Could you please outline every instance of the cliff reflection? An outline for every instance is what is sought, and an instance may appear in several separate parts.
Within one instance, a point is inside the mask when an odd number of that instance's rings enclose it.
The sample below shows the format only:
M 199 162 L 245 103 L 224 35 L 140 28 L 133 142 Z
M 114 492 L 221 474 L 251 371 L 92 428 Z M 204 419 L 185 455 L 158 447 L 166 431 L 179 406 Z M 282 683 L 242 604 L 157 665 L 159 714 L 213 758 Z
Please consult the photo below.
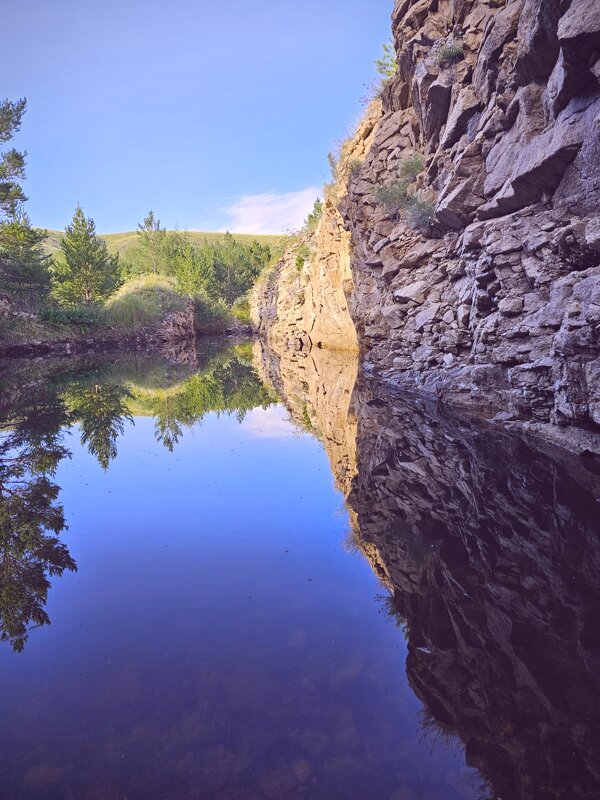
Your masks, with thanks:
M 492 797 L 512 800 L 592 800 L 600 795 L 600 479 L 580 458 L 427 403 L 395 395 L 362 378 L 355 387 L 356 366 L 352 357 L 318 351 L 276 354 L 262 348 L 263 368 L 285 398 L 298 424 L 307 417 L 324 442 L 340 489 L 346 494 L 352 529 L 345 547 L 363 552 L 388 591 L 382 603 L 408 641 L 407 673 L 412 688 L 424 704 L 423 728 L 439 738 L 463 740 L 468 764 L 479 769 Z
M 51 579 L 77 567 L 60 535 L 66 527 L 64 511 L 58 500 L 60 489 L 54 477 L 60 462 L 71 455 L 65 444 L 65 431 L 75 426 L 82 444 L 105 471 L 117 454 L 118 440 L 135 416 L 154 416 L 156 440 L 172 451 L 183 433 L 212 411 L 234 413 L 240 421 L 249 409 L 273 403 L 274 395 L 264 387 L 253 368 L 251 346 L 226 347 L 208 345 L 182 366 L 162 361 L 126 360 L 109 363 L 85 359 L 78 362 L 24 365 L 3 373 L 0 400 L 0 641 L 8 642 L 16 652 L 24 648 L 31 629 L 51 623 L 45 608 Z
M 453 732 L 465 743 L 467 763 L 480 769 L 496 797 L 516 799 L 597 798 L 600 790 L 600 509 L 600 481 L 579 459 L 533 445 L 520 438 L 429 405 L 392 396 L 363 383 L 356 388 L 353 406 L 358 419 L 357 475 L 347 501 L 356 519 L 355 539 L 390 592 L 388 610 L 402 622 L 408 641 L 407 674 L 412 687 L 427 707 L 426 726 L 436 728 L 444 737 Z

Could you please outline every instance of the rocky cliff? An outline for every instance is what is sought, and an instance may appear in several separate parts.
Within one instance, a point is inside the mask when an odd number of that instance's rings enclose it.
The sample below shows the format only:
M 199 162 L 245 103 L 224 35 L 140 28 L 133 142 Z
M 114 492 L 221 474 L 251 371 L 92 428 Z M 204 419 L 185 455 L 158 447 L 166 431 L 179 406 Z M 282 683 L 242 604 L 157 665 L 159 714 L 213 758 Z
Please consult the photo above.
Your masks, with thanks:
M 329 193 L 319 231 L 305 242 L 310 257 L 303 261 L 292 251 L 272 275 L 256 299 L 255 316 L 264 333 L 299 346 L 360 347 L 365 367 L 398 384 L 527 423 L 598 429 L 600 416 L 600 0 L 396 0 L 392 20 L 399 69 L 342 153 L 335 190 Z

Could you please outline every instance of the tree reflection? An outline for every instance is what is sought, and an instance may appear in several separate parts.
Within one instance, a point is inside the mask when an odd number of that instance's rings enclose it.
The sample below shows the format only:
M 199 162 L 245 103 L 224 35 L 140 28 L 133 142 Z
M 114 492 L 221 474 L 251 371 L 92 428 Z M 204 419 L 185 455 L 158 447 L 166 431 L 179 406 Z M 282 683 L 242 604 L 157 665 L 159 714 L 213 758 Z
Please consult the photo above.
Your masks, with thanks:
M 253 367 L 246 359 L 246 353 L 242 346 L 216 354 L 203 368 L 168 391 L 162 390 L 133 393 L 135 398 L 143 413 L 152 415 L 155 419 L 155 438 L 171 452 L 179 440 L 185 427 L 191 427 L 201 421 L 208 412 L 234 413 L 238 421 L 242 421 L 249 410 L 259 407 L 266 407 L 276 401 L 275 395 L 264 386 Z
M 118 439 L 135 416 L 154 416 L 156 440 L 172 452 L 184 429 L 198 423 L 210 411 L 234 413 L 240 421 L 250 408 L 269 405 L 275 398 L 263 385 L 249 362 L 244 347 L 222 349 L 207 347 L 201 355 L 202 366 L 197 372 L 182 378 L 181 371 L 177 371 L 175 385 L 163 385 L 173 380 L 173 365 L 133 362 L 97 364 L 86 361 L 78 370 L 70 365 L 28 365 L 23 373 L 4 375 L 3 397 L 13 399 L 0 407 L 0 641 L 9 642 L 15 651 L 22 651 L 32 628 L 51 623 L 45 608 L 52 577 L 77 568 L 66 546 L 59 537 L 66 526 L 63 508 L 58 501 L 60 488 L 53 479 L 61 460 L 71 456 L 64 444 L 64 432 L 73 425 L 79 425 L 81 443 L 106 471 L 117 454 Z M 138 384 L 149 379 L 160 384 L 158 389 Z
M 90 385 L 75 385 L 66 390 L 63 395 L 70 412 L 71 420 L 79 423 L 81 432 L 81 442 L 96 459 L 105 471 L 117 454 L 116 442 L 119 435 L 123 435 L 126 421 L 134 421 L 126 402 L 132 398 L 132 394 L 125 386 L 109 383 Z
M 17 409 L 11 409 L 10 417 L 1 419 L 0 429 L 4 434 L 0 440 L 0 640 L 9 642 L 15 651 L 21 651 L 27 641 L 30 628 L 50 623 L 45 607 L 51 576 L 61 576 L 65 570 L 76 570 L 76 565 L 67 548 L 58 538 L 66 526 L 62 506 L 57 502 L 59 487 L 51 480 L 59 463 L 68 453 L 62 442 L 61 430 L 68 420 L 64 406 L 55 396 L 44 394 Z

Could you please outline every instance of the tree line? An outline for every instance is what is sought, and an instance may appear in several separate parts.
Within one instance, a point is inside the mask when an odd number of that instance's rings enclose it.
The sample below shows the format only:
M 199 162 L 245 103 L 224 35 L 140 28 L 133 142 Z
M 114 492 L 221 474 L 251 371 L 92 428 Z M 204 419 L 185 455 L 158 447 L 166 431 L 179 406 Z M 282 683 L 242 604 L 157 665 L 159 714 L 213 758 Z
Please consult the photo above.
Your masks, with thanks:
M 61 239 L 58 255 L 48 255 L 43 246 L 48 233 L 34 228 L 24 208 L 27 199 L 21 186 L 25 176 L 25 154 L 11 147 L 0 154 L 0 290 L 10 295 L 18 305 L 37 312 L 54 303 L 69 308 L 102 303 L 130 278 L 150 274 L 164 275 L 172 279 L 181 294 L 230 307 L 246 294 L 272 257 L 270 248 L 256 240 L 247 246 L 227 232 L 222 241 L 195 243 L 183 232 L 167 231 L 151 210 L 137 228 L 137 243 L 120 257 L 109 252 L 106 243 L 97 235 L 94 221 L 78 206 Z M 26 107 L 25 98 L 15 102 L 5 99 L 0 102 L 0 143 L 8 143 L 19 130 Z

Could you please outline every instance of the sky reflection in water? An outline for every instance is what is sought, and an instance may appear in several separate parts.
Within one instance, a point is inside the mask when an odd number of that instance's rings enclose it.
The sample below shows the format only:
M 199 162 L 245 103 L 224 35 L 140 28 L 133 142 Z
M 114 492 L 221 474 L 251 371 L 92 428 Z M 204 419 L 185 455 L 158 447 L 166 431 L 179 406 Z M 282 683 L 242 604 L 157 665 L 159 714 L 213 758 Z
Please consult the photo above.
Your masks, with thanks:
M 376 598 L 385 592 L 365 560 L 343 549 L 349 524 L 343 498 L 334 486 L 328 459 L 319 440 L 289 422 L 287 412 L 261 383 L 243 353 L 206 359 L 198 373 L 157 382 L 153 370 L 138 364 L 126 380 L 99 370 L 49 380 L 37 400 L 28 389 L 21 419 L 51 405 L 53 422 L 71 423 L 63 444 L 71 453 L 47 479 L 61 488 L 57 503 L 62 503 L 68 528 L 59 536 L 78 568 L 54 578 L 43 607 L 51 623 L 25 633 L 19 653 L 5 641 L 0 649 L 0 751 L 1 797 L 18 799 L 207 798 L 392 798 L 396 800 L 476 798 L 476 778 L 466 767 L 459 746 L 436 746 L 420 725 L 421 706 L 405 680 L 406 646 L 403 635 Z M 18 418 L 19 398 L 2 418 Z M 102 407 L 104 430 L 93 429 Z

